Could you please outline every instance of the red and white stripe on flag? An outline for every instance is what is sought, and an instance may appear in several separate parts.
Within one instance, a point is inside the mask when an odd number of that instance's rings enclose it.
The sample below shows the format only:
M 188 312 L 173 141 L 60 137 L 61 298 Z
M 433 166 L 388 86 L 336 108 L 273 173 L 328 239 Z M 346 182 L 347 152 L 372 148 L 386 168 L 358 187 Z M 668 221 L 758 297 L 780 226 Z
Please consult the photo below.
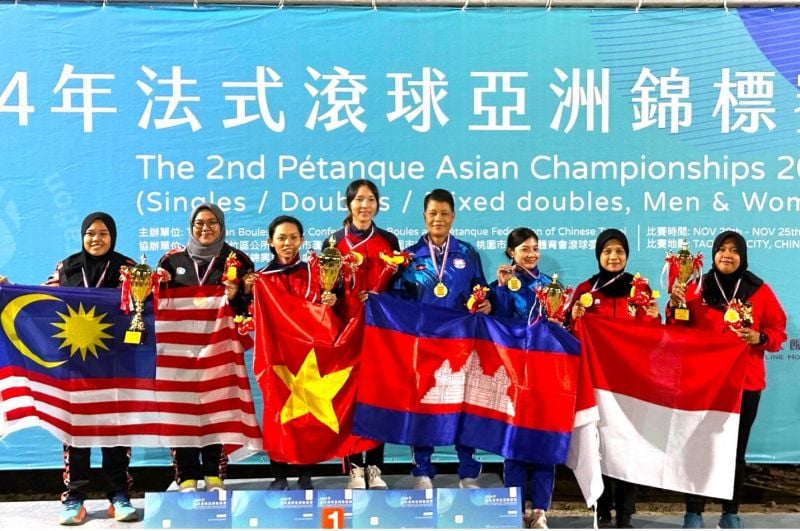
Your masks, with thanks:
M 589 363 L 600 417 L 599 425 L 601 462 L 603 474 L 639 484 L 727 499 L 732 495 L 741 395 L 746 360 L 743 345 L 729 334 L 701 332 L 677 326 L 653 325 L 586 315 L 581 321 L 577 333 Z
M 171 446 L 201 447 L 213 443 L 225 443 L 231 459 L 237 459 L 262 450 L 262 439 L 255 413 L 253 400 L 244 359 L 244 351 L 252 344 L 249 337 L 240 335 L 236 329 L 231 308 L 220 286 L 170 289 L 160 295 L 156 317 L 157 366 L 156 373 L 158 401 L 162 422 L 162 434 L 168 437 Z

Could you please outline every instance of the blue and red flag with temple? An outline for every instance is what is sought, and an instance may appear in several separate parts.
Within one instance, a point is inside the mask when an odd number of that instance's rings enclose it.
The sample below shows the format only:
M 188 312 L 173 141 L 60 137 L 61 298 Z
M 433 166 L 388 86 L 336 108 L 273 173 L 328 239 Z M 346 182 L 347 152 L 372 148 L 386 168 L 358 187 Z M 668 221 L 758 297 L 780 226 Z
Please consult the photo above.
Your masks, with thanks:
M 366 304 L 366 323 L 360 362 L 360 376 L 353 430 L 356 434 L 398 444 L 433 445 L 461 444 L 485 450 L 508 458 L 541 463 L 563 463 L 566 457 L 574 422 L 580 363 L 579 341 L 559 326 L 545 321 L 533 326 L 512 320 L 439 308 L 384 295 L 371 295 Z

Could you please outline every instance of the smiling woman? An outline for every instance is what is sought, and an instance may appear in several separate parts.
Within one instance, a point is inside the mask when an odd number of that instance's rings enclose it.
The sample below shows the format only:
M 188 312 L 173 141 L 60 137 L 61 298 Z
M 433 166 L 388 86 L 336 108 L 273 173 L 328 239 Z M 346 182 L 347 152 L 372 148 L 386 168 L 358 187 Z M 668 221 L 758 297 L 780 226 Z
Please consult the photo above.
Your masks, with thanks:
M 627 236 L 620 230 L 611 228 L 598 233 L 595 245 L 595 253 L 599 268 L 598 273 L 578 285 L 572 296 L 572 304 L 569 315 L 573 323 L 587 314 L 614 319 L 643 321 L 653 324 L 661 322 L 656 299 L 650 298 L 644 312 L 635 311 L 631 313 L 628 308 L 628 296 L 631 291 L 635 276 L 625 271 L 628 261 L 630 248 Z M 632 527 L 631 518 L 636 511 L 637 486 L 626 481 L 602 475 L 604 490 L 597 503 L 597 514 L 599 528 L 621 528 Z M 611 511 L 615 510 L 616 523 L 612 522 Z
M 738 513 L 743 497 L 745 478 L 745 456 L 752 426 L 756 418 L 762 392 L 766 386 L 765 353 L 778 352 L 787 338 L 786 330 L 787 320 L 786 314 L 772 289 L 758 276 L 749 270 L 747 241 L 738 231 L 724 230 L 714 240 L 712 248 L 713 265 L 700 281 L 684 286 L 675 281 L 666 311 L 669 325 L 692 327 L 712 336 L 723 335 L 735 338 L 742 343 L 746 360 L 739 418 L 733 491 L 731 500 L 722 500 L 722 513 L 718 528 L 742 527 Z M 687 494 L 684 527 L 703 527 L 702 514 L 707 500 L 700 496 Z M 680 319 L 675 309 L 683 304 L 688 310 L 688 319 Z
M 231 246 L 225 241 L 226 229 L 224 212 L 219 205 L 212 203 L 202 203 L 194 208 L 188 221 L 190 236 L 186 246 L 170 251 L 159 260 L 159 271 L 168 287 L 224 285 L 226 296 L 235 313 L 240 314 L 245 313 L 248 303 L 243 292 L 240 288 L 243 278 L 253 272 L 253 263 L 245 253 Z M 197 490 L 199 481 L 204 481 L 206 490 L 223 490 L 228 458 L 221 443 L 214 443 L 200 447 L 173 447 L 173 465 L 177 482 L 181 491 L 188 492 Z M 229 257 L 240 265 L 233 268 L 232 278 L 227 264 Z M 186 381 L 186 385 L 199 386 L 206 382 Z
M 117 235 L 115 222 L 111 216 L 100 211 L 87 215 L 81 226 L 82 250 L 61 261 L 45 284 L 52 286 L 95 288 L 117 288 L 120 282 L 120 268 L 124 265 L 133 266 L 135 261 L 114 251 Z M 63 508 L 58 522 L 64 525 L 80 524 L 86 519 L 86 511 L 83 504 L 88 495 L 91 466 L 90 455 L 91 449 L 64 445 L 64 483 L 68 489 L 62 494 Z M 129 491 L 132 479 L 128 471 L 130 460 L 130 447 L 102 447 L 103 462 L 102 467 L 106 485 L 105 491 L 110 503 L 109 514 L 119 521 L 134 521 L 138 519 L 137 512 L 131 504 Z M 87 314 L 81 306 L 77 311 L 69 307 L 67 315 L 61 314 L 63 321 L 54 325 L 62 330 L 54 336 L 63 339 L 61 347 L 70 347 L 70 357 L 78 352 L 85 361 L 88 351 L 97 356 L 97 347 L 106 348 L 102 339 L 112 337 L 102 331 L 109 326 L 101 322 L 92 309 Z M 16 315 L 24 306 L 38 301 L 58 298 L 39 294 L 18 298 L 0 314 L 0 322 L 8 337 L 16 338 L 14 344 L 23 354 L 37 363 L 46 367 L 59 366 L 67 361 L 49 362 L 43 360 L 25 345 L 14 332 Z

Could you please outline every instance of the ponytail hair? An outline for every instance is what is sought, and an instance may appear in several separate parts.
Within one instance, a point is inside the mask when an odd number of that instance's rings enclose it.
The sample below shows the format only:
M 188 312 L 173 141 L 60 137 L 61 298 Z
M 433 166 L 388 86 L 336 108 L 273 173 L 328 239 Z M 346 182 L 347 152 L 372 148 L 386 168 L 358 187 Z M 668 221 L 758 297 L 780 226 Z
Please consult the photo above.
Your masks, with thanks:
M 377 205 L 376 210 L 376 215 L 380 208 L 380 195 L 377 187 L 374 182 L 364 179 L 360 179 L 353 181 L 347 186 L 346 193 L 346 206 L 348 213 L 343 222 L 343 226 L 347 226 L 351 224 L 353 220 L 353 216 L 350 207 L 351 202 L 355 199 L 358 194 L 358 190 L 363 186 L 366 186 L 375 197 Z

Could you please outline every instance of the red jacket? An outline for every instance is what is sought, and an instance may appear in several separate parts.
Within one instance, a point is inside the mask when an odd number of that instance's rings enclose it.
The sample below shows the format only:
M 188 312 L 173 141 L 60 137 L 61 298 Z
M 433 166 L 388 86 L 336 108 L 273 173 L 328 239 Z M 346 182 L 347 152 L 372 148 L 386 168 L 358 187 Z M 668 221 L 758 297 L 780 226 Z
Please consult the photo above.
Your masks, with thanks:
M 594 300 L 592 306 L 587 309 L 587 313 L 589 312 L 598 315 L 616 318 L 631 319 L 648 322 L 658 322 L 661 320 L 657 317 L 648 317 L 643 311 L 639 311 L 635 317 L 629 314 L 627 308 L 628 296 L 616 297 L 612 297 L 605 295 L 598 290 L 592 294 Z M 592 288 L 592 284 L 587 280 L 578 285 L 573 295 L 572 304 L 574 305 L 580 298 L 582 294 L 591 292 Z
M 752 329 L 765 334 L 768 341 L 763 345 L 750 345 L 747 349 L 748 358 L 743 389 L 750 391 L 763 390 L 766 386 L 764 352 L 778 352 L 787 338 L 786 330 L 787 318 L 783 309 L 771 288 L 765 282 L 746 300 L 752 304 Z M 668 306 L 666 311 L 668 323 L 689 326 L 715 333 L 731 333 L 730 328 L 723 322 L 724 310 L 710 307 L 703 301 L 701 293 L 697 293 L 695 282 L 686 286 L 686 300 L 690 313 L 690 318 L 688 322 L 673 320 L 672 309 Z
M 272 285 L 277 287 L 284 292 L 290 294 L 303 298 L 310 302 L 320 302 L 320 289 L 317 282 L 312 282 L 310 270 L 308 263 L 298 260 L 290 265 L 282 265 L 273 260 L 266 266 L 258 271 L 259 277 L 264 279 Z
M 363 262 L 355 271 L 352 281 L 344 283 L 342 300 L 337 305 L 337 312 L 346 320 L 356 315 L 363 308 L 363 304 L 358 299 L 358 294 L 363 291 L 384 292 L 391 282 L 395 270 L 388 266 L 380 257 L 381 252 L 390 255 L 395 251 L 399 251 L 399 245 L 396 237 L 387 231 L 379 228 L 373 224 L 373 231 L 368 237 L 361 239 L 348 231 L 345 235 L 345 229 L 341 229 L 334 234 L 337 248 L 344 256 L 352 251 L 360 253 L 363 258 Z

